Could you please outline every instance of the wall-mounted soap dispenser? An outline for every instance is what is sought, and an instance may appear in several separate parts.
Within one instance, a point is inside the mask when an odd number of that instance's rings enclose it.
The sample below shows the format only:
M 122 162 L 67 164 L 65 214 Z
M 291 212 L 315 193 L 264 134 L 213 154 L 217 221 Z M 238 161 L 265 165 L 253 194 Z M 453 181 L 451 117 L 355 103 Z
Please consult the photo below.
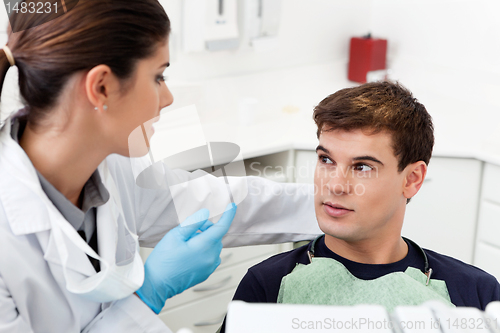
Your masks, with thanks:
M 183 20 L 182 24 L 183 36 L 183 48 L 184 52 L 198 52 L 206 50 L 213 51 L 232 49 L 238 48 L 239 44 L 238 17 L 237 0 L 183 0 Z
M 242 44 L 246 48 L 250 46 L 255 47 L 257 43 L 270 40 L 278 35 L 280 23 L 282 0 L 183 0 L 183 13 L 182 28 L 183 52 L 189 52 L 214 51 L 236 49 Z
M 207 2 L 205 28 L 205 34 L 206 48 L 210 51 L 214 51 L 232 49 L 238 48 L 239 44 L 239 40 L 237 16 L 237 0 L 206 0 Z
M 240 32 L 243 46 L 254 46 L 265 41 L 273 40 L 277 37 L 279 32 L 282 2 L 282 0 L 239 0 L 239 14 Z

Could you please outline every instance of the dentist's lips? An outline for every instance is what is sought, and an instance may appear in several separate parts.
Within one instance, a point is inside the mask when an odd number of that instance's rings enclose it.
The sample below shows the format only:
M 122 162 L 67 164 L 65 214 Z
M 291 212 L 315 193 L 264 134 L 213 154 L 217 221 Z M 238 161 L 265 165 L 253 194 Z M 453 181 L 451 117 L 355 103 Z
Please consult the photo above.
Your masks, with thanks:
M 333 217 L 340 217 L 348 214 L 354 211 L 344 207 L 341 205 L 337 204 L 333 204 L 329 202 L 324 202 L 323 205 L 325 212 L 329 215 Z

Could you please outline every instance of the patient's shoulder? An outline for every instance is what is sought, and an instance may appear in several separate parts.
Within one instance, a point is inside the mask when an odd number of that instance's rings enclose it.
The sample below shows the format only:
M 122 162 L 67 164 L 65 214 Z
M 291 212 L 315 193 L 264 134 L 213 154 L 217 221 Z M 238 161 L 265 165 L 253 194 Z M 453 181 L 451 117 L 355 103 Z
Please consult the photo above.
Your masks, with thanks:
M 285 275 L 289 274 L 293 269 L 297 263 L 307 264 L 309 262 L 307 254 L 308 244 L 304 245 L 304 246 L 285 252 L 277 254 L 265 260 L 260 263 L 255 265 L 249 269 L 253 274 L 260 275 L 265 274 L 263 275 L 269 276 L 269 273 L 278 273 Z
M 496 284 L 498 283 L 495 277 L 481 269 L 477 267 L 452 257 L 435 252 L 431 250 L 425 249 L 425 251 L 428 257 L 430 267 L 434 270 L 433 274 L 437 275 L 454 276 L 471 281 L 478 279 L 484 281 L 489 281 Z
M 452 301 L 456 306 L 464 306 L 475 307 L 484 310 L 486 306 L 489 302 L 500 300 L 500 285 L 495 277 L 479 268 L 451 257 L 429 250 L 425 250 L 429 260 L 429 264 L 433 271 L 433 278 L 445 281 Z
M 309 262 L 307 254 L 308 244 L 299 248 L 286 252 L 275 255 L 250 268 L 238 287 L 233 299 L 249 302 L 276 302 L 282 278 L 288 274 L 293 270 L 297 263 L 307 264 Z

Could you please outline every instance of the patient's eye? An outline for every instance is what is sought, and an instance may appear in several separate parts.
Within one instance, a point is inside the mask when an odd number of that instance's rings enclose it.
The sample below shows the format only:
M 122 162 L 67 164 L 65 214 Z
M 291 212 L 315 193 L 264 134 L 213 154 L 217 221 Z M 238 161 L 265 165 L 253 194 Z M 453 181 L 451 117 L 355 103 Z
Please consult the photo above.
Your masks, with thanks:
M 324 155 L 319 155 L 318 158 L 321 163 L 326 164 L 333 164 L 333 161 L 328 157 Z
M 362 172 L 369 171 L 373 170 L 373 167 L 367 164 L 363 163 L 359 163 L 359 164 L 354 165 L 353 169 L 356 171 L 360 171 Z

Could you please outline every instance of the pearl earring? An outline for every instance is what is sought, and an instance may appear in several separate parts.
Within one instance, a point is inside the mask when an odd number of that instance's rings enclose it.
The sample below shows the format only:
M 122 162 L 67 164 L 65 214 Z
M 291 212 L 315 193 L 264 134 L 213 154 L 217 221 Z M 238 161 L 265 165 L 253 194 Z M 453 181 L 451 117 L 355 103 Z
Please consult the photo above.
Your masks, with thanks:
M 107 111 L 108 110 L 108 106 L 106 105 L 103 106 L 104 111 Z

